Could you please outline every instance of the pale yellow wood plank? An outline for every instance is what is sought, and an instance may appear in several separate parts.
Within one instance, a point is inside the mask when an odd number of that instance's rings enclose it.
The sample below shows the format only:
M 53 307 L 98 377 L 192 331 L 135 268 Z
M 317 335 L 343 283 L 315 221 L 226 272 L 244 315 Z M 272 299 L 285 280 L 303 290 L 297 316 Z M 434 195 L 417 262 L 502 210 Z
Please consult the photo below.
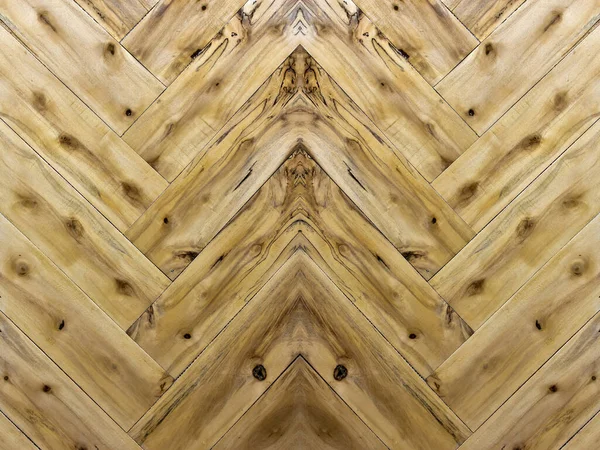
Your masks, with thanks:
M 494 32 L 454 70 L 437 85 L 436 89 L 480 136 L 515 103 L 563 57 L 597 22 L 600 12 L 600 2 L 596 0 L 533 0 L 527 2 Z
M 115 39 L 119 41 L 146 15 L 148 9 L 143 0 L 74 0 Z
M 597 122 L 545 172 L 521 194 L 432 279 L 432 285 L 472 328 L 477 329 L 501 306 L 547 261 L 593 218 L 600 212 L 600 122 Z
M 170 385 L 172 379 L 106 315 L 4 217 L 0 215 L 0 244 L 3 250 L 0 260 L 0 310 L 26 334 L 72 379 L 124 429 L 129 429 Z
M 203 250 L 189 267 L 129 331 L 130 335 L 154 358 L 175 377 L 182 372 L 288 257 L 284 251 L 298 234 L 309 238 L 314 247 L 304 249 L 421 375 L 427 376 L 468 338 L 470 330 L 392 245 L 371 224 L 313 160 L 302 150 L 293 154 L 225 228 Z
M 447 0 L 445 3 L 450 7 L 458 18 L 478 39 L 483 40 L 492 32 L 516 10 L 527 0 Z
M 521 448 L 541 450 L 558 449 L 591 418 L 600 410 L 600 389 L 598 359 L 600 352 L 600 314 L 597 315 L 578 333 L 479 429 L 467 441 L 460 450 L 480 450 L 504 448 L 508 449 Z M 586 446 L 577 450 L 588 450 Z
M 165 93 L 124 136 L 124 140 L 169 181 L 173 180 L 225 124 L 231 117 L 265 81 L 294 49 L 297 44 L 288 33 L 277 33 L 279 29 L 285 30 L 287 18 L 280 9 L 282 1 L 278 0 L 264 5 L 257 3 L 246 8 L 246 15 L 252 15 L 252 22 L 248 21 L 247 16 L 237 16 L 216 36 L 211 40 L 205 50 Z M 244 73 L 252 76 L 239 76 Z
M 171 84 L 174 80 L 188 65 L 197 53 L 205 50 L 213 36 L 219 32 L 244 4 L 247 0 L 213 0 L 191 1 L 161 0 L 152 10 L 129 34 L 123 41 L 123 45 L 155 75 L 166 85 Z M 226 35 L 228 45 L 236 46 L 236 41 L 241 37 Z M 252 3 L 258 3 L 251 0 L 249 7 L 253 9 Z M 250 23 L 251 14 L 245 18 Z
M 97 449 L 141 450 L 115 422 L 111 419 L 69 378 L 20 331 L 4 314 L 0 312 L 0 377 L 0 409 L 28 436 L 42 449 L 53 450 L 78 449 L 84 448 Z
M 3 150 L 0 160 L 0 211 L 30 239 L 112 318 L 125 330 L 156 299 L 169 284 L 169 280 L 100 214 L 85 201 L 72 187 L 53 170 L 5 124 L 0 121 L 0 144 Z
M 563 448 L 566 450 L 577 450 L 594 449 L 600 440 L 600 415 L 598 412 L 591 421 L 585 425 Z
M 425 384 L 422 380 L 335 286 L 300 249 L 202 354 L 129 433 L 148 450 L 168 448 L 172 450 L 210 447 L 268 387 L 298 354 L 302 354 L 340 396 L 388 447 L 454 449 L 469 434 L 468 430 Z M 334 379 L 334 369 L 339 363 L 347 367 L 348 376 L 340 381 Z M 266 377 L 262 382 L 252 376 L 253 368 L 259 363 L 266 369 Z
M 448 10 L 441 0 L 407 0 L 403 1 L 393 0 L 356 0 L 357 5 L 390 40 L 398 50 L 425 79 L 431 84 L 436 84 L 478 45 L 478 41 L 460 21 Z
M 434 182 L 433 186 L 446 200 L 476 231 L 480 230 L 504 208 L 558 156 L 566 149 L 589 127 L 600 117 L 600 59 L 597 54 L 600 43 L 600 29 L 593 32 L 579 45 L 495 125 Z
M 476 429 L 522 385 L 526 380 L 592 317 L 600 310 L 600 254 L 600 216 L 599 215 L 559 252 L 520 290 L 462 346 L 429 377 L 428 382 L 471 429 Z
M 0 18 L 39 59 L 66 85 L 116 132 L 121 135 L 156 98 L 164 88 L 161 83 L 128 53 L 122 49 L 118 41 L 113 38 L 72 0 L 0 0 Z M 39 88 L 48 88 L 45 84 Z
M 136 220 L 167 186 L 167 182 L 161 177 L 125 144 L 16 40 L 4 28 L 0 27 L 0 80 L 0 117 L 9 125 L 93 205 L 118 228 L 123 231 Z
M 363 15 L 358 15 L 351 2 L 339 2 L 335 0 L 305 0 L 306 8 L 298 7 L 295 11 L 296 21 L 304 26 L 298 40 L 315 59 L 392 142 L 404 156 L 428 181 L 432 181 L 475 141 L 476 135 L 409 63 L 394 48 L 393 44 Z
M 21 431 L 0 412 L 0 450 L 36 450 L 37 448 Z
M 269 391 L 254 404 L 214 448 L 219 449 L 268 449 L 297 448 L 331 450 L 336 449 L 386 449 L 384 445 L 372 432 L 332 390 L 308 364 L 303 358 L 297 358 Z

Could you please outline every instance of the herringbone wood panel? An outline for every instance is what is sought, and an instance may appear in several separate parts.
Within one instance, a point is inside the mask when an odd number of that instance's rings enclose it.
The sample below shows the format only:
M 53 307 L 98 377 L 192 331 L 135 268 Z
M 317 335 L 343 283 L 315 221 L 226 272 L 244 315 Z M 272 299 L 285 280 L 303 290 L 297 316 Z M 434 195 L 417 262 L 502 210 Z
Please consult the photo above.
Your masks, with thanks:
M 600 231 L 600 0 L 215 0 L 0 0 L 0 450 L 134 450 L 259 449 L 597 449 L 600 433 Z

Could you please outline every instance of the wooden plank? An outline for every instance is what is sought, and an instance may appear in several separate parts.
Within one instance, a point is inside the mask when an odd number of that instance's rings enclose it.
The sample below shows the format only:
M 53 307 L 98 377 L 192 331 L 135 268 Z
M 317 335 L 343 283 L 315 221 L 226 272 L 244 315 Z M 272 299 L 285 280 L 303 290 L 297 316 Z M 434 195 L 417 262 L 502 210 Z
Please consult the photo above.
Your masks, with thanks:
M 114 38 L 119 41 L 146 15 L 148 9 L 143 0 L 74 0 Z
M 38 448 L 11 422 L 7 419 L 5 415 L 0 412 L 0 435 L 2 439 L 0 441 L 0 450 L 35 450 Z
M 161 0 L 156 6 L 129 34 L 123 41 L 123 45 L 157 77 L 166 85 L 171 84 L 175 79 L 193 60 L 196 53 L 206 49 L 214 35 L 226 25 L 234 14 L 243 6 L 246 0 L 207 0 L 190 2 L 170 0 Z M 243 39 L 236 36 L 228 35 L 224 38 L 234 46 L 237 39 Z M 252 13 L 248 11 L 245 16 L 248 23 L 252 17 Z M 251 11 L 254 7 L 251 1 L 246 7 Z M 244 17 L 244 13 L 239 12 L 240 19 Z
M 471 327 L 478 328 L 524 284 L 528 279 L 593 218 L 600 212 L 600 121 L 588 131 L 506 209 L 499 215 L 432 279 L 432 284 L 436 289 Z
M 357 5 L 370 19 L 390 40 L 398 50 L 411 64 L 430 84 L 435 85 L 478 45 L 478 41 L 469 31 L 446 7 L 441 0 L 429 0 L 425 2 L 417 0 L 400 1 L 392 0 L 356 0 Z
M 598 412 L 592 420 L 591 420 L 580 430 L 577 433 L 563 448 L 565 450 L 593 449 L 597 444 L 600 438 L 600 414 Z
M 528 1 L 494 32 L 486 39 L 445 78 L 435 88 L 480 136 L 511 107 L 581 40 L 596 25 L 600 12 L 600 3 L 596 0 L 545 0 L 543 1 Z
M 3 250 L 0 266 L 0 310 L 37 344 L 41 349 L 121 426 L 127 430 L 139 419 L 171 383 L 172 379 L 111 320 L 29 241 L 1 215 L 0 218 L 0 240 Z
M 134 325 L 129 331 L 130 336 L 175 377 L 181 374 L 218 333 L 274 273 L 289 256 L 286 252 L 299 234 L 308 238 L 314 246 L 313 250 L 304 249 L 327 274 L 422 376 L 427 376 L 469 337 L 470 329 L 437 294 L 410 266 L 400 253 L 394 248 L 304 151 L 298 149 L 234 218 L 199 255 L 189 267 Z
M 600 410 L 600 389 L 598 381 L 598 356 L 600 352 L 600 314 L 597 315 L 578 333 L 479 429 L 467 441 L 461 449 L 468 450 L 480 450 L 502 448 L 558 449 L 577 431 Z M 590 447 L 581 447 L 582 450 Z
M 218 449 L 293 448 L 307 448 L 328 450 L 353 448 L 360 449 L 383 449 L 387 448 L 318 375 L 303 358 L 299 357 L 292 364 L 274 384 L 244 415 L 214 448 Z
M 127 52 L 122 49 L 118 41 L 113 38 L 74 2 L 65 0 L 24 0 L 16 2 L 11 0 L 0 0 L 0 18 L 10 29 L 49 69 L 118 134 L 122 134 L 134 121 L 156 98 L 163 90 L 162 84 Z
M 449 0 L 445 2 L 450 8 L 451 5 L 454 15 L 480 40 L 484 40 L 492 32 L 527 0 Z
M 124 143 L 16 40 L 4 28 L 0 27 L 0 79 L 0 117 L 10 126 L 95 207 L 118 228 L 123 231 L 136 220 L 166 187 L 167 183 Z
M 192 64 L 124 136 L 125 141 L 169 181 L 173 180 L 203 148 L 233 115 L 293 51 L 297 44 L 290 39 L 289 33 L 277 32 L 286 28 L 287 18 L 280 8 L 281 0 L 265 5 L 255 3 L 254 10 L 246 9 L 246 15 L 237 16 L 216 36 L 211 40 Z M 239 73 L 252 73 L 252 76 L 240 78 Z M 289 82 L 285 73 L 280 73 L 281 78 Z M 185 1 L 173 4 L 185 5 Z
M 299 35 L 299 42 L 313 56 L 352 99 L 387 136 L 412 165 L 429 181 L 433 180 L 475 141 L 476 135 L 397 50 L 391 42 L 364 16 L 357 11 L 351 2 L 305 0 L 306 7 L 297 9 L 295 15 L 305 28 Z
M 404 361 L 326 276 L 303 252 L 299 250 L 278 272 L 177 381 L 129 433 L 148 450 L 169 448 L 173 450 L 210 447 L 251 405 L 300 353 L 340 396 L 389 447 L 454 449 L 469 434 L 468 430 L 424 383 L 422 379 Z M 334 368 L 341 363 L 347 368 L 347 377 L 337 381 L 334 377 Z M 265 368 L 267 378 L 253 378 L 253 368 L 260 364 Z
M 169 284 L 169 280 L 100 214 L 89 205 L 70 185 L 55 172 L 5 124 L 0 121 L 0 144 L 3 148 L 0 167 L 0 211 L 55 263 L 120 326 L 125 330 L 156 299 Z
M 461 249 L 472 235 L 471 231 L 419 176 L 412 171 L 375 126 L 304 51 L 299 50 L 292 55 L 219 133 L 190 166 L 127 232 L 127 236 L 172 279 L 177 276 L 292 152 L 300 141 L 358 206 L 363 209 L 381 230 L 425 278 L 429 278 Z
M 597 57 L 597 49 L 600 44 L 600 30 L 595 30 L 493 127 L 443 174 L 434 181 L 433 186 L 446 200 L 475 230 L 479 231 L 541 173 L 589 127 L 600 117 L 600 78 L 600 62 Z
M 600 310 L 600 286 L 597 281 L 600 276 L 600 256 L 596 253 L 600 245 L 600 216 L 599 215 L 560 251 L 521 289 L 462 346 L 438 368 L 428 382 L 471 429 L 476 429 L 522 385 L 526 380 L 591 318 Z
M 2 378 L 0 382 L 0 409 L 34 442 L 41 448 L 51 450 L 78 449 L 87 448 L 139 450 L 139 446 L 88 397 L 13 324 L 8 320 L 4 314 L 0 312 L 0 370 Z

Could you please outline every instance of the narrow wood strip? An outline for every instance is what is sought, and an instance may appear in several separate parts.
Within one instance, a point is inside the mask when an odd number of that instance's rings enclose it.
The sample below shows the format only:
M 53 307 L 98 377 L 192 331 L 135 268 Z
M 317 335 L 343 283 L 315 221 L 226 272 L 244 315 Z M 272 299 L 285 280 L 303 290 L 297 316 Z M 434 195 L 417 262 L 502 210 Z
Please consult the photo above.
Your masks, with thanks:
M 347 448 L 366 449 L 383 449 L 387 448 L 307 363 L 301 356 L 295 360 L 292 364 L 265 394 L 253 405 L 227 434 L 216 444 L 215 449 L 298 448 L 331 450 Z
M 0 12 L 3 21 L 11 30 L 46 66 L 118 134 L 122 134 L 134 121 L 156 98 L 164 89 L 161 83 L 128 53 L 122 49 L 118 41 L 113 38 L 74 2 L 65 0 L 0 0 Z
M 2 82 L 0 86 L 0 117 L 13 129 L 92 204 L 122 232 L 136 220 L 167 186 L 167 182 L 161 177 L 125 144 L 13 37 L 4 28 L 0 27 L 0 75 Z
M 591 449 L 595 447 L 600 439 L 600 413 L 597 413 L 592 420 L 585 425 L 563 448 L 565 450 L 570 450 Z
M 306 255 L 298 251 L 179 379 L 129 433 L 148 450 L 161 449 L 168 445 L 171 450 L 210 446 L 234 423 L 299 354 L 303 355 L 343 399 L 388 446 L 394 447 L 454 449 L 469 434 L 468 430 L 426 386 L 423 381 L 393 349 Z M 348 376 L 341 381 L 334 380 L 334 369 L 339 363 L 347 367 Z M 252 376 L 253 368 L 260 364 L 266 369 L 266 377 L 262 382 Z M 428 429 L 426 435 L 418 431 Z
M 0 261 L 0 310 L 9 318 L 122 427 L 128 430 L 170 385 L 173 380 L 113 322 L 28 240 L 4 218 L 0 215 L 0 241 L 3 251 Z
M 597 122 L 543 174 L 479 234 L 449 263 L 432 279 L 432 284 L 441 295 L 474 329 L 478 328 L 524 284 L 530 277 L 580 230 L 600 212 L 600 122 Z
M 595 26 L 600 16 L 600 4 L 595 0 L 547 0 L 543 1 L 529 1 L 507 20 L 435 87 L 442 96 L 478 134 L 482 134 L 532 87 Z
M 7 419 L 5 415 L 0 412 L 0 450 L 34 450 L 38 449 L 14 424 Z
M 390 40 L 398 50 L 411 64 L 430 84 L 434 85 L 438 82 L 478 45 L 478 41 L 469 31 L 446 7 L 441 0 L 430 0 L 425 2 L 418 0 L 399 1 L 395 0 L 356 0 L 357 5 Z
M 490 34 L 516 10 L 527 0 L 454 0 L 451 8 L 460 21 L 480 40 L 484 40 Z M 447 0 L 446 3 L 449 7 L 452 0 Z
M 119 41 L 145 16 L 148 10 L 144 4 L 144 0 L 74 0 L 114 38 Z
M 0 121 L 0 141 L 3 151 L 0 161 L 0 212 L 5 216 L 56 264 L 99 306 L 125 330 L 156 299 L 169 284 L 169 280 L 100 214 L 85 201 L 72 187 L 53 170 L 5 124 Z
M 292 52 L 297 44 L 290 37 L 288 18 L 280 7 L 282 0 L 264 4 L 250 1 L 244 13 L 233 18 L 200 52 L 196 52 L 195 59 L 189 67 L 165 93 L 124 136 L 124 140 L 169 181 L 173 180 L 205 146 L 236 112 Z M 174 2 L 169 9 L 178 5 L 184 6 L 185 2 Z M 275 77 L 284 79 L 287 73 L 281 72 Z M 278 100 L 272 97 L 267 103 Z M 245 73 L 253 76 L 239 76 Z
M 600 354 L 600 314 L 597 315 L 579 332 L 478 430 L 463 445 L 463 450 L 479 450 L 520 447 L 534 449 L 559 449 L 576 432 L 600 410 L 600 383 L 597 379 L 598 375 L 598 354 Z
M 99 407 L 13 324 L 0 311 L 0 345 L 2 349 L 0 356 L 0 409 L 34 442 L 41 448 L 51 450 L 98 448 L 136 450 L 141 450 L 113 420 L 108 417 Z
M 521 386 L 525 381 L 593 316 L 600 310 L 600 286 L 597 281 L 600 276 L 600 256 L 596 253 L 600 245 L 600 216 L 599 215 L 559 252 L 520 290 L 493 316 L 428 379 L 429 383 L 451 408 L 473 429 L 477 428 Z
M 471 330 L 419 275 L 414 271 L 403 257 L 377 230 L 304 150 L 298 149 L 249 201 L 242 211 L 217 235 L 186 270 L 129 331 L 130 335 L 154 358 L 174 376 L 179 375 L 272 275 L 287 258 L 285 250 L 299 235 L 309 238 L 314 247 L 304 249 L 421 375 L 427 376 L 467 339 Z
M 579 45 L 497 123 L 432 184 L 448 202 L 475 230 L 479 231 L 541 173 L 588 128 L 600 117 L 600 61 L 597 57 L 597 49 L 600 44 L 600 30 L 596 29 Z
M 174 80 L 188 65 L 194 58 L 196 53 L 204 50 L 214 36 L 244 4 L 246 0 L 213 0 L 191 1 L 161 0 L 156 6 L 131 32 L 123 41 L 123 45 L 155 75 L 166 85 L 171 84 Z M 235 43 L 235 36 L 228 36 Z M 252 19 L 250 14 L 247 19 Z

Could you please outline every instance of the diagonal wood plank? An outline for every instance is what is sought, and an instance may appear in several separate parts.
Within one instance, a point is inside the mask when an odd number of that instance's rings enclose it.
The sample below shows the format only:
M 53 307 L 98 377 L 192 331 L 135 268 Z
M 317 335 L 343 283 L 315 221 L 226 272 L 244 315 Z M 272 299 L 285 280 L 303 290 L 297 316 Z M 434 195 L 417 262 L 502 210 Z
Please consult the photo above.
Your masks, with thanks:
M 11 422 L 7 419 L 5 415 L 0 412 L 0 435 L 2 438 L 0 441 L 0 450 L 14 450 L 18 449 L 27 450 L 34 450 L 38 448 Z
M 566 450 L 571 450 L 593 448 L 600 437 L 600 414 L 597 413 L 592 420 L 589 421 L 563 448 Z
M 191 265 L 129 331 L 136 341 L 175 377 L 179 375 L 289 256 L 284 253 L 287 245 L 300 235 L 309 238 L 314 246 L 313 250 L 304 249 L 369 319 L 404 356 L 417 371 L 426 376 L 467 339 L 471 331 L 409 265 L 399 252 L 379 233 L 342 192 L 303 150 L 299 148 L 268 181 L 233 220 L 200 254 Z
M 550 357 L 578 330 L 600 310 L 600 259 L 596 252 L 600 245 L 600 216 L 597 216 L 494 315 L 462 346 L 435 371 L 428 381 L 450 407 L 473 429 L 477 428 L 499 407 Z
M 503 22 L 527 0 L 446 0 L 445 4 L 452 9 L 454 14 L 479 40 L 483 40 Z
M 303 358 L 299 356 L 266 393 L 254 404 L 214 448 L 218 449 L 285 448 L 316 448 L 325 450 L 354 448 L 369 449 L 382 449 L 386 448 L 381 442 L 316 373 Z
M 129 433 L 148 450 L 168 446 L 174 450 L 181 448 L 191 449 L 208 447 L 235 422 L 298 355 L 302 354 L 341 397 L 388 446 L 416 448 L 455 448 L 470 432 L 428 388 L 404 360 L 394 357 L 394 350 L 300 248 L 225 330 L 175 383 Z M 334 368 L 340 364 L 347 368 L 347 377 L 334 376 Z M 267 376 L 253 378 L 253 369 L 262 364 Z M 418 433 L 427 428 L 428 434 Z
M 0 212 L 14 224 L 55 263 L 121 327 L 125 329 L 156 299 L 169 284 L 169 280 L 105 219 L 84 200 L 68 183 L 57 174 L 5 124 L 0 121 L 0 144 L 4 150 L 0 164 Z
M 2 80 L 0 87 L 0 118 L 12 128 L 47 161 L 95 207 L 122 231 L 132 224 L 147 207 L 157 198 L 167 185 L 166 181 L 156 173 L 123 142 L 15 39 L 5 29 L 0 26 L 0 38 L 2 42 L 0 49 L 0 73 Z
M 125 37 L 129 32 L 148 12 L 148 0 L 75 0 L 80 7 L 82 8 L 93 18 L 115 39 L 119 41 Z
M 480 136 L 495 122 L 534 85 L 596 25 L 600 16 L 600 3 L 596 0 L 529 0 L 494 32 L 454 70 L 436 86 L 438 91 Z
M 157 80 L 127 52 L 123 50 L 119 43 L 94 21 L 72 0 L 24 0 L 16 2 L 9 0 L 1 0 L 0 5 L 0 18 L 10 29 L 47 67 L 97 114 L 120 136 L 163 90 L 162 84 Z
M 0 345 L 2 349 L 0 353 L 0 370 L 2 378 L 0 382 L 0 409 L 40 448 L 52 450 L 91 448 L 104 448 L 130 450 L 140 450 L 139 446 L 88 397 L 11 322 L 0 311 Z

